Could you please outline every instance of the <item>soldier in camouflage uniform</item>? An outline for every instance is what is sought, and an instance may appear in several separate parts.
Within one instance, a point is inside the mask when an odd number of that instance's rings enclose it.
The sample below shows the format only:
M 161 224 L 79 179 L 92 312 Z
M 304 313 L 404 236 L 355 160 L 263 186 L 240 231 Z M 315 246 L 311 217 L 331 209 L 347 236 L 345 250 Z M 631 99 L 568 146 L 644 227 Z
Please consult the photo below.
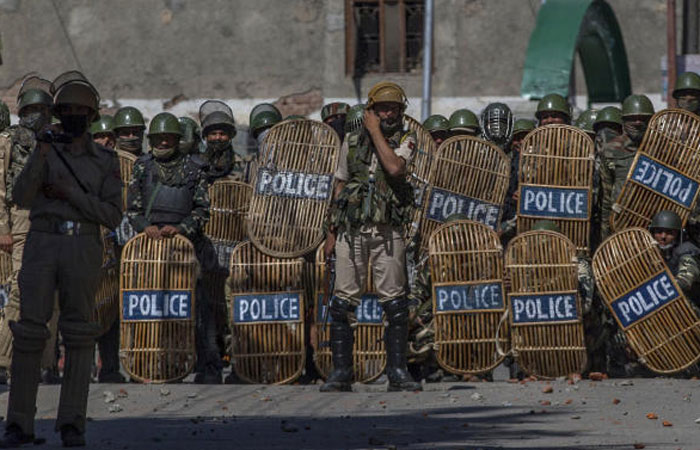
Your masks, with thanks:
M 206 167 L 207 181 L 211 184 L 217 180 L 225 177 L 237 181 L 248 182 L 248 161 L 246 161 L 234 151 L 232 141 L 237 132 L 232 113 L 229 107 L 222 102 L 214 100 L 209 100 L 200 107 L 200 118 L 202 130 L 206 146 L 205 152 L 201 156 L 193 157 L 195 161 L 200 162 Z
M 136 156 L 141 155 L 143 147 L 143 139 L 146 126 L 143 116 L 137 108 L 129 106 L 120 108 L 115 114 L 113 128 L 116 138 L 115 150 L 127 152 Z
M 202 271 L 211 270 L 210 263 L 215 260 L 207 240 L 203 238 L 203 229 L 209 218 L 210 205 L 206 172 L 189 156 L 178 151 L 181 130 L 178 119 L 170 113 L 160 113 L 153 118 L 150 124 L 148 137 L 152 153 L 143 155 L 136 161 L 132 178 L 129 184 L 127 216 L 136 232 L 143 232 L 152 239 L 171 238 L 178 233 L 193 242 Z M 199 279 L 197 288 L 196 333 L 198 367 L 202 367 L 195 381 L 202 383 L 222 383 L 221 362 L 212 329 L 208 327 L 210 307 Z
M 535 115 L 538 120 L 538 126 L 553 125 L 551 124 L 568 125 L 571 121 L 571 108 L 566 99 L 560 95 L 555 93 L 545 95 L 538 103 Z
M 625 182 L 630 168 L 654 110 L 651 102 L 645 95 L 630 95 L 624 100 L 622 110 L 623 134 L 613 139 L 602 147 L 600 178 L 601 230 L 600 243 L 610 235 L 610 217 L 613 206 Z
M 574 123 L 574 127 L 575 126 L 583 131 L 593 140 L 595 140 L 595 132 L 593 127 L 598 111 L 593 109 L 589 109 L 582 112 L 577 118 Z
M 274 105 L 267 103 L 263 103 L 255 106 L 250 114 L 249 123 L 249 133 L 252 138 L 256 140 L 258 152 L 260 148 L 262 141 L 270 128 L 276 124 L 282 121 L 282 116 L 279 110 Z
M 467 109 L 460 109 L 453 112 L 449 119 L 449 137 L 461 135 L 472 136 L 478 136 L 480 132 L 480 125 L 477 116 L 471 111 Z
M 406 359 L 408 328 L 408 310 L 405 243 L 402 232 L 410 221 L 414 202 L 413 190 L 406 177 L 408 167 L 414 156 L 417 139 L 415 133 L 404 129 L 402 117 L 407 103 L 406 96 L 400 86 L 390 82 L 380 82 L 370 90 L 362 130 L 347 136 L 340 153 L 329 228 L 324 251 L 325 259 L 329 264 L 334 250 L 336 255 L 335 296 L 330 306 L 331 324 L 331 342 L 333 369 L 326 382 L 321 388 L 322 392 L 351 390 L 353 334 L 352 326 L 354 310 L 360 303 L 366 284 L 368 265 L 372 264 L 375 287 L 388 322 L 385 334 L 389 390 L 421 390 L 421 385 L 412 380 L 407 370 Z
M 101 115 L 100 118 L 92 123 L 90 128 L 90 132 L 95 142 L 109 149 L 114 149 L 116 141 L 116 137 L 113 128 L 114 121 L 112 116 L 108 115 Z
M 344 140 L 345 132 L 345 123 L 348 111 L 350 107 L 348 104 L 341 102 L 335 102 L 324 105 L 321 111 L 321 120 L 335 130 L 341 142 Z
M 441 115 L 430 115 L 423 123 L 423 128 L 428 131 L 438 147 L 449 137 L 449 127 L 450 125 L 448 119 Z
M 51 115 L 50 109 L 53 105 L 53 100 L 48 91 L 51 83 L 43 79 L 45 89 L 34 88 L 21 89 L 18 98 L 18 112 L 20 123 L 7 129 L 0 134 L 0 207 L 0 248 L 12 255 L 12 276 L 9 281 L 10 287 L 9 301 L 3 310 L 2 322 L 0 320 L 0 381 L 7 382 L 6 370 L 10 365 L 12 350 L 12 335 L 9 325 L 10 321 L 18 321 L 20 312 L 20 294 L 17 279 L 21 267 L 23 251 L 29 227 L 29 210 L 16 206 L 12 198 L 12 190 L 16 180 L 36 146 L 36 133 L 49 123 Z M 58 376 L 56 346 L 58 311 L 58 304 L 55 303 L 52 318 L 49 323 L 50 337 L 43 353 L 41 377 L 43 382 L 53 384 L 60 381 Z M 23 86 L 33 85 L 33 79 L 27 79 Z M 7 123 L 9 126 L 9 111 L 7 111 Z
M 676 99 L 678 107 L 679 108 L 697 115 L 700 113 L 700 75 L 693 72 L 685 72 L 680 74 L 677 78 L 672 95 Z
M 518 189 L 519 181 L 519 163 L 522 141 L 529 132 L 535 129 L 535 124 L 533 120 L 527 119 L 519 119 L 514 122 L 511 145 L 512 150 L 511 155 L 511 164 L 509 184 L 505 199 L 499 232 L 502 244 L 506 245 L 516 232 L 516 219 L 519 193 Z
M 179 145 L 179 151 L 185 154 L 199 155 L 202 151 L 202 141 L 200 128 L 196 121 L 189 117 L 179 117 L 179 121 L 181 128 L 182 134 Z

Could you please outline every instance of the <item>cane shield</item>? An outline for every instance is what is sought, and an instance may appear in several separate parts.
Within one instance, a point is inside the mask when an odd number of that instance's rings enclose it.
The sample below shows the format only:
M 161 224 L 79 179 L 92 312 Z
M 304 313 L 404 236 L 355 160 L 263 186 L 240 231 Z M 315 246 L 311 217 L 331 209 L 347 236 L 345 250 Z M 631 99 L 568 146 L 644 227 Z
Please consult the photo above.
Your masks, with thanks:
M 103 259 L 99 274 L 99 281 L 98 288 L 95 299 L 95 320 L 100 326 L 103 333 L 107 332 L 114 322 L 119 316 L 119 263 L 114 234 L 105 228 L 101 228 L 103 247 Z
M 700 119 L 697 115 L 677 109 L 668 109 L 657 112 L 651 119 L 626 180 L 612 208 L 610 222 L 613 231 L 620 231 L 630 227 L 648 227 L 655 213 L 664 210 L 670 210 L 677 213 L 685 224 L 696 202 L 700 180 Z
M 420 122 L 407 115 L 404 115 L 404 128 L 416 132 L 417 144 L 417 148 L 413 160 L 407 170 L 409 183 L 414 187 L 414 195 L 415 209 L 413 213 L 413 219 L 406 232 L 407 238 L 410 239 L 415 235 L 419 228 L 421 216 L 423 208 L 423 203 L 429 184 L 428 179 L 434 155 L 437 149 L 437 145 L 428 131 L 423 128 Z
M 676 373 L 697 363 L 700 359 L 700 319 L 678 285 L 673 275 L 664 262 L 656 242 L 650 233 L 644 229 L 635 227 L 626 229 L 613 235 L 603 242 L 594 255 L 592 267 L 596 283 L 606 304 L 624 333 L 630 346 L 637 354 L 641 362 L 654 372 L 665 374 Z
M 137 158 L 135 155 L 121 150 L 116 150 L 119 162 L 122 184 L 122 203 L 123 211 L 127 211 L 127 196 L 128 186 L 131 180 L 133 171 L 133 167 Z
M 509 325 L 502 318 L 506 309 L 505 292 L 503 286 L 503 252 L 498 236 L 488 225 L 466 220 L 440 225 L 429 237 L 429 259 L 432 289 L 436 352 L 437 360 L 441 367 L 453 373 L 476 374 L 490 371 L 503 361 L 503 356 L 499 356 L 498 348 L 507 349 L 509 345 Z
M 340 142 L 334 130 L 326 124 L 310 120 L 301 119 L 284 121 L 272 127 L 264 139 L 252 182 L 253 190 L 250 208 L 246 220 L 248 236 L 256 247 L 266 254 L 277 257 L 298 257 L 315 249 L 323 238 L 323 224 L 332 195 L 334 175 L 337 165 Z
M 594 143 L 583 131 L 573 126 L 561 125 L 547 125 L 535 129 L 524 138 L 521 147 L 520 161 L 518 210 L 516 223 L 518 234 L 530 230 L 536 221 L 546 219 L 556 223 L 563 234 L 573 241 L 579 252 L 589 253 L 590 223 L 592 208 L 592 189 L 594 166 Z
M 578 291 L 578 268 L 575 245 L 563 234 L 547 231 L 531 231 L 520 234 L 511 240 L 506 250 L 505 263 L 511 287 L 508 295 L 513 354 L 524 371 L 529 374 L 542 377 L 552 378 L 581 372 L 585 366 L 587 358 L 582 320 L 581 304 Z
M 380 377 L 386 366 L 386 355 L 384 339 L 383 311 L 378 296 L 374 294 L 371 266 L 368 270 L 366 292 L 362 297 L 361 303 L 355 311 L 356 322 L 353 326 L 354 331 L 353 360 L 354 380 L 363 383 L 369 383 Z M 331 316 L 327 314 L 327 324 L 324 331 L 323 323 L 326 307 L 323 302 L 325 280 L 328 275 L 323 253 L 323 245 L 316 251 L 316 284 L 315 295 L 316 299 L 314 311 L 315 321 L 315 337 L 311 340 L 314 347 L 314 362 L 321 375 L 326 379 L 332 369 L 332 353 L 329 345 Z
M 125 370 L 132 378 L 142 382 L 170 382 L 183 379 L 193 370 L 195 362 L 195 301 L 198 264 L 194 248 L 190 241 L 181 235 L 177 235 L 170 239 L 153 240 L 141 233 L 128 242 L 122 252 L 120 285 L 121 315 L 120 358 Z
M 252 383 L 283 384 L 292 382 L 300 375 L 304 367 L 306 353 L 305 346 L 305 323 L 303 265 L 303 258 L 283 259 L 267 255 L 247 241 L 235 247 L 231 255 L 230 266 L 230 308 L 232 312 L 231 323 L 233 342 L 231 355 L 235 372 L 242 380 Z
M 444 141 L 437 150 L 431 167 L 426 195 L 427 200 L 424 204 L 420 228 L 424 250 L 428 248 L 428 239 L 434 230 L 452 214 L 458 213 L 467 215 L 471 220 L 485 224 L 495 231 L 499 225 L 505 197 L 508 188 L 510 173 L 510 160 L 500 148 L 494 144 L 475 137 L 463 136 L 455 136 Z

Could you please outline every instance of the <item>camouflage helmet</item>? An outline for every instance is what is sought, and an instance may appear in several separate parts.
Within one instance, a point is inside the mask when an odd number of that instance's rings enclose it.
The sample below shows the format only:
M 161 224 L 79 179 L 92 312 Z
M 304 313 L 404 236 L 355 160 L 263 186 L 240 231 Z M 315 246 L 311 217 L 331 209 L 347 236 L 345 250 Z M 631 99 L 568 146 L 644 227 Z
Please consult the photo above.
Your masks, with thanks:
M 602 109 L 601 109 L 597 116 L 593 125 L 594 130 L 598 131 L 597 130 L 599 126 L 605 123 L 609 123 L 616 124 L 622 126 L 622 112 L 620 108 L 613 106 L 608 106 Z
M 398 103 L 402 105 L 402 112 L 407 107 L 408 101 L 404 91 L 398 84 L 387 81 L 383 81 L 374 85 L 369 91 L 368 96 L 367 108 L 373 108 L 376 103 L 390 102 L 394 103 Z
M 66 104 L 70 104 L 84 106 L 89 108 L 96 114 L 98 114 L 100 98 L 98 92 L 94 87 L 81 72 L 73 70 L 64 73 L 58 76 L 52 83 L 50 91 L 54 98 L 54 105 L 57 106 Z
M 18 96 L 18 113 L 21 113 L 22 109 L 28 106 L 37 104 L 46 106 L 50 108 L 53 106 L 53 99 L 49 93 L 40 89 L 32 88 L 26 90 Z
M 10 126 L 10 113 L 9 109 L 7 105 L 4 101 L 0 100 L 0 132 Z
M 456 221 L 465 220 L 471 220 L 469 216 L 463 213 L 453 213 L 446 218 L 445 223 L 451 223 Z
M 137 108 L 130 106 L 120 108 L 115 114 L 114 119 L 114 125 L 113 127 L 115 131 L 120 128 L 134 127 L 138 127 L 145 130 L 145 122 L 142 114 Z
M 518 119 L 514 122 L 513 129 L 513 136 L 523 133 L 526 134 L 535 129 L 535 122 L 530 119 Z
M 659 228 L 676 230 L 680 231 L 682 228 L 682 221 L 679 215 L 672 211 L 664 210 L 657 213 L 652 219 L 649 229 L 651 230 Z
M 449 119 L 449 131 L 460 129 L 479 130 L 480 128 L 477 116 L 471 111 L 467 109 L 459 109 L 452 113 Z
M 89 129 L 90 133 L 94 135 L 100 133 L 109 133 L 114 134 L 113 127 L 113 117 L 109 115 L 101 115 L 99 119 L 95 121 L 93 121 Z
M 430 132 L 439 131 L 445 131 L 449 129 L 449 123 L 448 119 L 441 115 L 436 114 L 428 117 L 422 124 L 423 128 Z
M 337 115 L 347 115 L 348 111 L 350 107 L 347 103 L 339 102 L 335 102 L 324 105 L 321 111 L 321 120 L 325 122 L 326 118 Z
M 577 118 L 574 124 L 575 126 L 588 133 L 594 133 L 594 128 L 593 126 L 595 122 L 597 117 L 598 111 L 593 109 L 588 109 L 581 113 Z
M 551 231 L 555 232 L 560 233 L 560 227 L 554 222 L 550 220 L 539 220 L 532 225 L 531 231 Z
M 544 96 L 538 103 L 535 115 L 537 119 L 540 119 L 541 113 L 546 112 L 558 112 L 563 114 L 569 119 L 571 116 L 570 106 L 564 97 L 556 93 L 552 93 Z
M 201 135 L 200 131 L 199 126 L 195 120 L 189 117 L 179 117 L 178 119 L 180 126 L 182 134 L 180 140 L 180 148 L 185 150 L 190 151 L 193 145 L 194 145 L 201 140 Z
M 622 117 L 624 118 L 630 116 L 652 116 L 654 113 L 654 108 L 652 103 L 648 97 L 644 95 L 635 95 L 633 94 L 624 99 L 622 106 Z
M 346 133 L 348 133 L 360 130 L 363 125 L 365 106 L 365 104 L 361 103 L 353 106 L 349 108 L 346 118 L 345 125 L 345 129 Z
M 695 91 L 700 93 L 700 75 L 694 72 L 684 72 L 677 77 L 673 92 L 673 97 L 678 98 L 682 91 Z
M 207 100 L 200 106 L 199 113 L 199 117 L 202 128 L 202 134 L 206 136 L 212 129 L 223 129 L 227 131 L 232 139 L 235 136 L 237 132 L 231 108 L 223 102 L 218 100 Z
M 282 121 L 282 116 L 279 110 L 273 105 L 269 103 L 263 103 L 255 106 L 251 112 L 249 120 L 249 128 L 252 135 L 255 136 L 264 128 L 270 127 Z
M 172 114 L 167 112 L 163 112 L 156 115 L 151 121 L 149 125 L 148 134 L 149 137 L 160 134 L 174 134 L 182 137 L 182 132 L 178 118 Z

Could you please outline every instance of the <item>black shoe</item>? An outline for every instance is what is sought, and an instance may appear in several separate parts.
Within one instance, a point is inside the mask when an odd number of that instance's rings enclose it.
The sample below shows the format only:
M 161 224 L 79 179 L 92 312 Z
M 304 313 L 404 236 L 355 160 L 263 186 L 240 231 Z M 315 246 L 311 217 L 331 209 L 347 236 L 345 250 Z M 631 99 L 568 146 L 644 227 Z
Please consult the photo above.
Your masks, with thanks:
M 114 384 L 125 383 L 126 381 L 125 377 L 119 372 L 110 372 L 106 373 L 100 373 L 98 376 L 98 383 L 112 383 Z
M 18 425 L 10 424 L 6 429 L 3 437 L 0 441 L 0 448 L 17 448 L 30 443 L 34 442 L 34 434 L 25 434 Z
M 41 370 L 41 384 L 52 385 L 61 384 L 61 378 L 58 374 L 56 369 L 50 368 L 45 368 Z
M 198 384 L 222 384 L 223 380 L 222 372 L 204 371 L 206 372 L 200 372 L 195 375 L 194 383 Z
M 353 371 L 352 367 L 345 367 L 341 368 L 334 368 L 324 384 L 320 385 L 319 392 L 352 392 L 352 387 L 351 383 L 353 376 Z
M 86 445 L 84 434 L 78 431 L 77 428 L 72 425 L 65 425 L 61 427 L 61 439 L 64 447 L 82 447 Z
M 408 312 L 407 303 L 404 299 L 399 298 L 387 302 L 382 305 L 388 321 L 388 325 L 385 331 L 385 341 L 387 356 L 386 374 L 389 381 L 388 392 L 403 391 L 422 391 L 422 385 L 414 380 L 409 373 L 407 367 Z
M 333 319 L 330 325 L 330 343 L 332 354 L 332 359 L 333 369 L 323 385 L 319 388 L 320 392 L 348 392 L 352 391 L 351 383 L 354 375 L 353 364 L 353 346 L 354 338 L 353 331 L 347 319 L 347 314 L 345 311 L 350 308 L 349 304 L 338 299 L 334 299 L 330 312 Z

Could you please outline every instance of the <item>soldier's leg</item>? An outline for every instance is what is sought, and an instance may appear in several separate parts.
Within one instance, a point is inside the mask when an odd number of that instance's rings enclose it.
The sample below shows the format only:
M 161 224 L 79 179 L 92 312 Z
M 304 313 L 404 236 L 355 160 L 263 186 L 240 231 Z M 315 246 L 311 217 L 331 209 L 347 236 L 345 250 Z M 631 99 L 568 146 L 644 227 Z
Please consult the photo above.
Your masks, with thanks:
M 42 382 L 48 384 L 56 384 L 60 383 L 60 378 L 58 374 L 57 359 L 58 325 L 58 319 L 60 311 L 57 294 L 55 297 L 51 318 L 48 323 L 49 337 L 42 355 L 42 359 L 41 366 L 42 370 L 41 374 Z
M 408 311 L 407 287 L 405 257 L 405 244 L 399 231 L 386 226 L 377 228 L 377 233 L 372 237 L 370 245 L 370 260 L 373 270 L 375 288 L 378 294 L 388 322 L 385 334 L 385 340 L 387 355 L 387 376 L 389 380 L 388 391 L 397 391 L 401 390 L 412 391 L 423 389 L 421 384 L 414 381 L 407 370 Z
M 100 330 L 98 324 L 91 322 L 93 316 L 94 300 L 99 280 L 99 273 L 102 261 L 102 244 L 99 235 L 87 235 L 77 236 L 61 236 L 60 266 L 58 276 L 59 299 L 61 311 L 59 321 L 59 327 L 66 349 L 64 372 L 57 416 L 56 429 L 61 431 L 65 446 L 67 430 L 78 435 L 75 439 L 84 442 L 85 420 L 88 392 L 94 353 L 95 339 Z
M 195 333 L 196 337 L 197 371 L 195 382 L 203 384 L 222 384 L 222 363 L 216 340 L 216 320 L 215 315 L 216 301 L 212 296 L 208 284 L 214 277 L 212 273 L 218 267 L 218 260 L 211 241 L 205 238 L 201 238 L 195 242 L 196 251 L 202 272 L 197 282 L 196 326 Z
M 332 354 L 333 369 L 326 381 L 320 388 L 320 392 L 350 391 L 353 374 L 353 337 L 354 311 L 359 304 L 366 285 L 368 254 L 362 235 L 352 236 L 343 233 L 337 237 L 335 249 L 336 258 L 335 267 L 336 276 L 334 288 L 334 296 L 330 306 L 329 315 L 331 319 L 330 328 L 330 342 Z
M 120 325 L 119 320 L 115 320 L 110 327 L 108 331 L 97 339 L 101 363 L 101 367 L 98 376 L 98 383 L 122 383 L 126 381 L 120 372 L 119 349 Z

